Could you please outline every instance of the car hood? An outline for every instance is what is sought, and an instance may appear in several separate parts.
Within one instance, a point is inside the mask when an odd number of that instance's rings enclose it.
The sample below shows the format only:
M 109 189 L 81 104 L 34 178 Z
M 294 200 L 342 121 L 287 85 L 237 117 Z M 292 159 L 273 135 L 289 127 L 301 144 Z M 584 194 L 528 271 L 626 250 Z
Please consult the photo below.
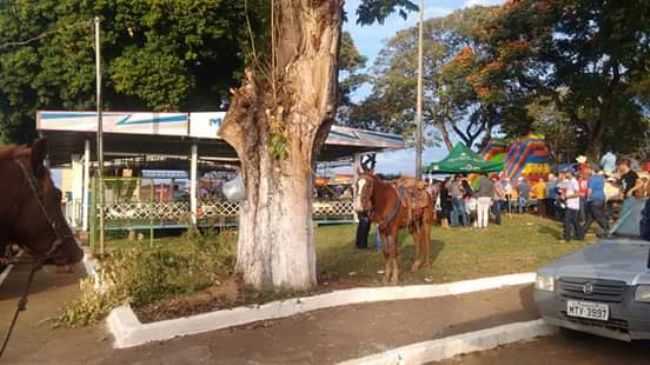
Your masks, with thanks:
M 650 249 L 650 242 L 638 240 L 617 239 L 601 241 L 584 249 L 561 258 L 539 270 L 541 274 L 550 275 L 556 277 L 577 277 L 607 279 L 624 281 L 629 285 L 650 284 L 650 272 L 648 268 Z

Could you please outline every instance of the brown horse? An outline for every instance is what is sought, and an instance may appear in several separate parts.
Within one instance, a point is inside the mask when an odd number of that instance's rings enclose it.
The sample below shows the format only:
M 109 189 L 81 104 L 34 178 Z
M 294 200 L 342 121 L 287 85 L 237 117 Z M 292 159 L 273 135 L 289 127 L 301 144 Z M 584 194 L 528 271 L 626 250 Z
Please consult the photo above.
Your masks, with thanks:
M 6 246 L 10 243 L 15 243 L 28 251 L 35 259 L 40 260 L 45 264 L 67 265 L 79 262 L 83 256 L 83 252 L 77 243 L 63 215 L 61 207 L 61 192 L 54 186 L 49 171 L 44 165 L 47 148 L 46 139 L 39 139 L 31 147 L 21 146 L 9 146 L 0 149 L 0 175 L 2 179 L 0 198 L 0 255 L 4 254 Z
M 385 262 L 384 282 L 391 282 L 395 285 L 399 280 L 399 248 L 398 234 L 401 228 L 408 228 L 412 236 L 416 251 L 416 256 L 410 271 L 417 271 L 422 264 L 429 267 L 430 251 L 430 232 L 434 217 L 433 198 L 425 191 L 419 189 L 413 184 L 398 183 L 394 184 L 385 182 L 371 173 L 363 173 L 359 177 L 355 186 L 356 194 L 354 201 L 354 210 L 360 214 L 367 214 L 371 221 L 378 224 L 378 229 L 382 239 Z

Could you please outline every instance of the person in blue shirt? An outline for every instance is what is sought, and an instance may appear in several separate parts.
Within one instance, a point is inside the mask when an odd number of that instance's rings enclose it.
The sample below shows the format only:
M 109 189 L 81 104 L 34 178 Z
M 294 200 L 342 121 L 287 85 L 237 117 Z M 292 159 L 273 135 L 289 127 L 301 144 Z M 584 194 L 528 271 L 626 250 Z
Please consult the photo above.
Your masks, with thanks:
M 587 185 L 588 189 L 586 205 L 586 217 L 584 226 L 582 232 L 586 233 L 594 221 L 596 221 L 602 231 L 597 236 L 602 237 L 608 236 L 609 230 L 609 220 L 607 215 L 605 190 L 605 177 L 597 166 L 595 169 L 588 168 L 588 173 L 590 174 Z

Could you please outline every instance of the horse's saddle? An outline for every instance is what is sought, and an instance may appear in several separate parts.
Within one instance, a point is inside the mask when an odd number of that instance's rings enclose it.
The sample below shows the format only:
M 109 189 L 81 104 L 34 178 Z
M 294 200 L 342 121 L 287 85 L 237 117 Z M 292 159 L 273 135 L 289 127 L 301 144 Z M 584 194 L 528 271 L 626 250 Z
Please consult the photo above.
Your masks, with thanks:
M 425 182 L 417 180 L 413 178 L 404 177 L 399 179 L 394 183 L 400 195 L 401 199 L 403 205 L 410 209 L 421 209 L 425 208 L 431 204 L 431 198 L 426 189 L 427 185 Z

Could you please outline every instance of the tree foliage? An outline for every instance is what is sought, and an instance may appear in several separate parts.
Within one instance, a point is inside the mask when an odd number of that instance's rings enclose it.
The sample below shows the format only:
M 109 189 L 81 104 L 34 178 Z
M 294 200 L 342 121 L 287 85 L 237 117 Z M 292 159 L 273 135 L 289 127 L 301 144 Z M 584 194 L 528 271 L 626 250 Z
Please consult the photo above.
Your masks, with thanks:
M 158 111 L 185 110 L 213 110 L 222 108 L 227 101 L 227 89 L 238 82 L 245 59 L 246 32 L 242 30 L 246 20 L 244 5 L 241 1 L 213 0 L 172 0 L 163 2 L 150 0 L 108 0 L 104 1 L 52 0 L 29 1 L 7 0 L 0 9 L 0 128 L 3 139 L 14 142 L 27 142 L 33 138 L 35 112 L 39 109 L 69 109 L 86 110 L 95 108 L 95 76 L 94 45 L 92 20 L 95 15 L 102 18 L 102 51 L 105 106 L 109 109 L 130 110 L 152 109 Z M 254 9 L 249 9 L 254 20 L 253 26 L 258 26 L 259 22 Z
M 35 114 L 38 109 L 58 109 L 91 110 L 95 108 L 95 73 L 93 21 L 94 15 L 102 18 L 102 40 L 104 104 L 107 109 L 172 111 L 183 110 L 214 110 L 227 108 L 229 98 L 228 90 L 239 84 L 244 65 L 268 58 L 270 47 L 269 2 L 264 0 L 233 1 L 221 0 L 175 0 L 162 2 L 150 0 L 109 0 L 95 3 L 75 0 L 45 0 L 34 2 L 10 0 L 0 3 L 0 79 L 0 141 L 23 143 L 34 138 Z M 348 96 L 366 80 L 361 72 L 367 60 L 357 50 L 350 35 L 344 33 L 339 60 L 342 75 L 339 94 L 342 113 L 352 104 Z M 401 6 L 400 1 L 392 5 L 366 1 L 365 23 L 384 17 L 391 6 Z
M 565 159 L 580 152 L 596 156 L 606 147 L 625 153 L 636 151 L 645 143 L 650 97 L 650 2 L 638 0 L 625 2 L 574 0 L 516 0 L 499 7 L 475 7 L 458 11 L 446 17 L 425 21 L 424 119 L 436 134 L 432 142 L 444 141 L 449 147 L 451 136 L 471 145 L 489 138 L 493 130 L 514 137 L 533 131 L 547 133 L 560 150 Z M 399 33 L 387 43 L 375 65 L 372 94 L 353 114 L 352 122 L 360 126 L 381 128 L 412 135 L 416 99 L 417 29 L 413 28 Z
M 339 58 L 339 83 L 337 123 L 344 124 L 349 124 L 351 110 L 357 105 L 352 101 L 352 94 L 361 86 L 368 81 L 368 76 L 363 72 L 366 66 L 367 58 L 358 51 L 351 35 L 349 32 L 342 32 Z
M 491 86 L 493 92 L 528 98 L 548 97 L 556 109 L 566 115 L 567 131 L 577 139 L 577 153 L 585 152 L 594 157 L 600 154 L 605 147 L 622 152 L 632 152 L 642 141 L 647 124 L 644 111 L 648 105 L 648 90 L 650 43 L 650 3 L 641 0 L 624 2 L 573 0 L 523 0 L 508 2 L 501 10 L 501 14 L 491 23 L 485 26 L 484 41 L 490 45 L 490 55 L 479 71 L 492 74 L 504 82 L 494 84 L 491 79 L 485 80 L 484 85 Z M 506 124 L 511 133 L 522 132 L 533 127 L 531 119 L 527 123 Z
M 427 127 L 429 144 L 436 144 L 443 140 L 448 148 L 452 148 L 452 134 L 470 146 L 481 136 L 490 131 L 498 124 L 496 100 L 486 95 L 481 88 L 474 84 L 470 77 L 477 69 L 485 48 L 476 32 L 481 25 L 491 20 L 497 9 L 493 7 L 474 7 L 457 11 L 445 17 L 430 19 L 424 23 L 424 101 L 423 114 Z M 352 123 L 362 127 L 382 129 L 403 134 L 408 138 L 412 137 L 414 128 L 417 75 L 418 34 L 417 26 L 400 32 L 390 39 L 380 53 L 374 67 L 373 88 L 370 97 L 352 114 Z

